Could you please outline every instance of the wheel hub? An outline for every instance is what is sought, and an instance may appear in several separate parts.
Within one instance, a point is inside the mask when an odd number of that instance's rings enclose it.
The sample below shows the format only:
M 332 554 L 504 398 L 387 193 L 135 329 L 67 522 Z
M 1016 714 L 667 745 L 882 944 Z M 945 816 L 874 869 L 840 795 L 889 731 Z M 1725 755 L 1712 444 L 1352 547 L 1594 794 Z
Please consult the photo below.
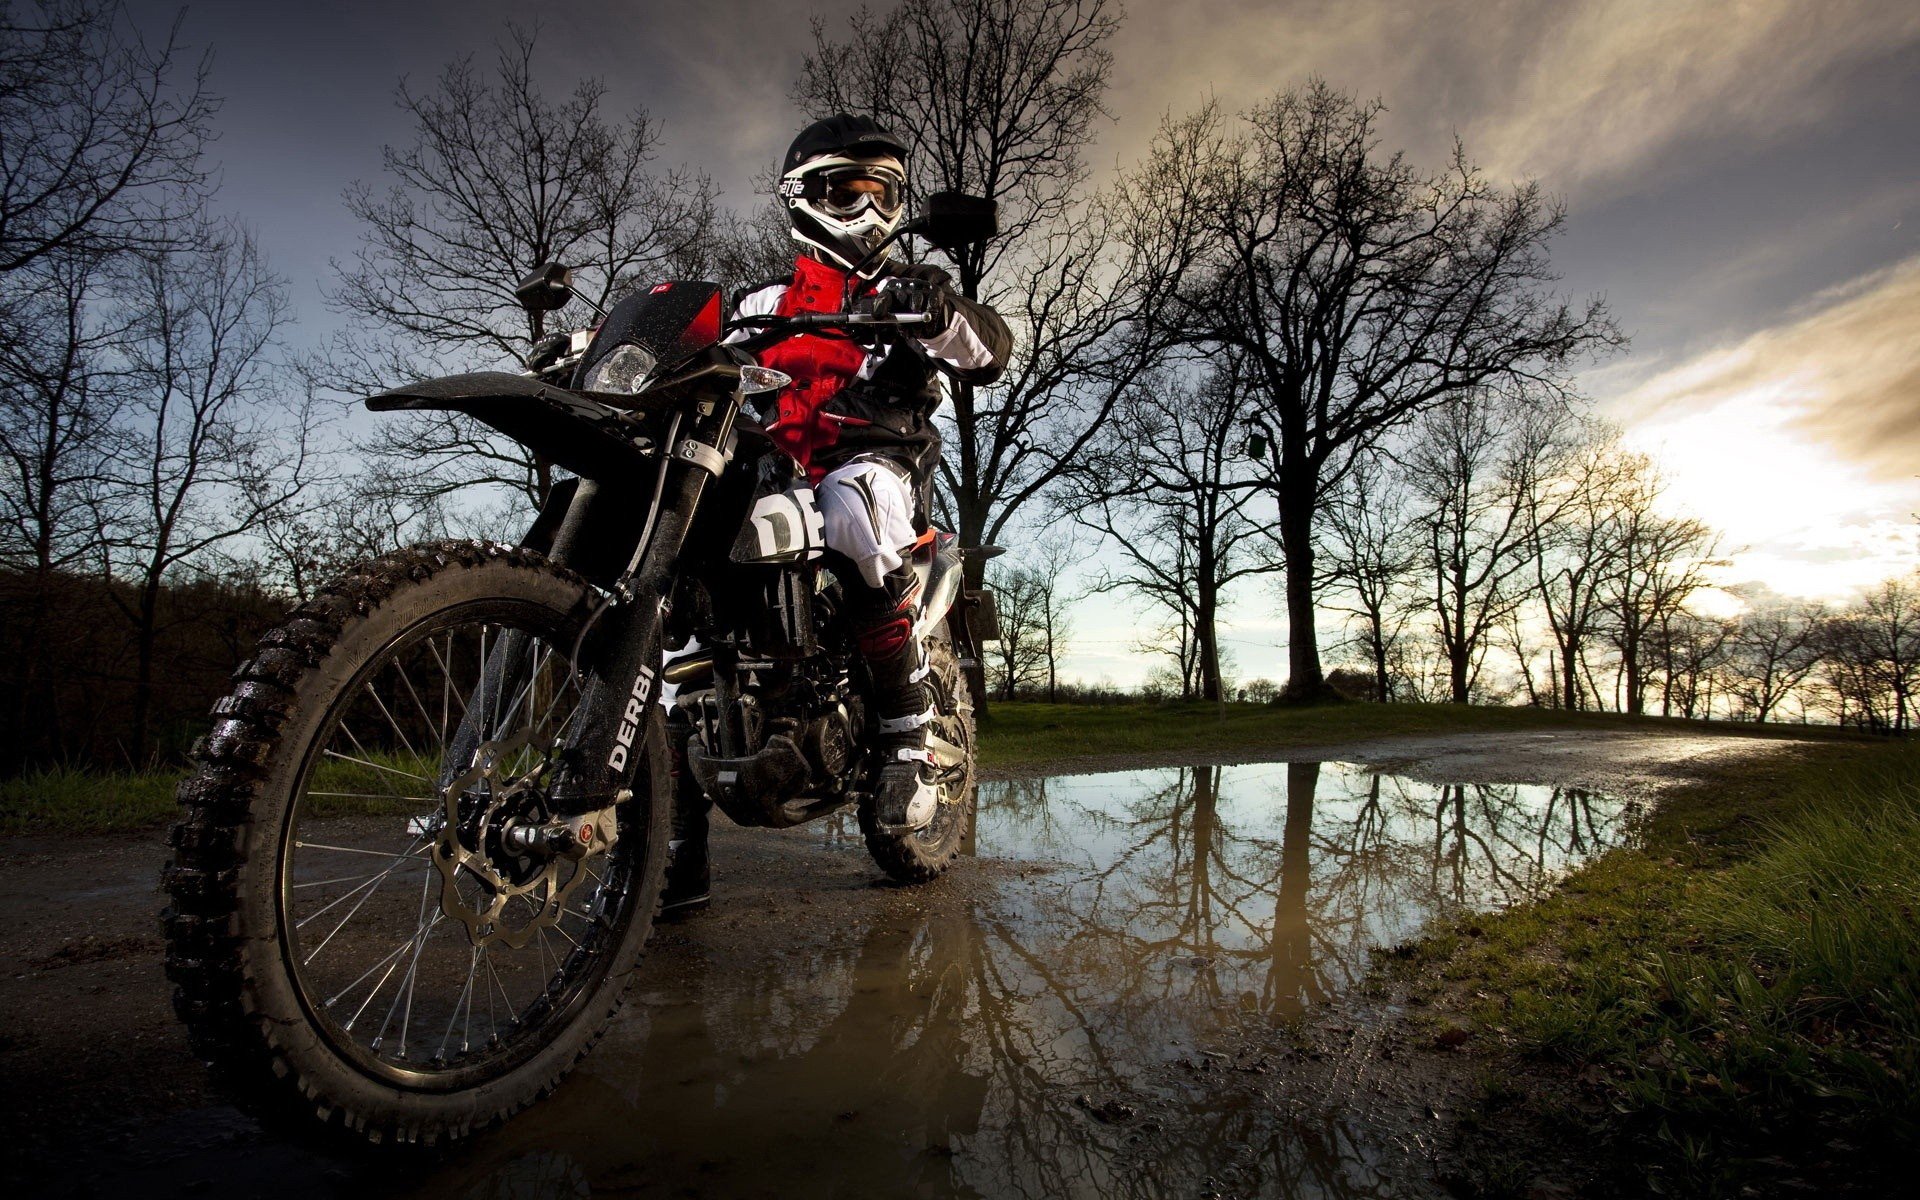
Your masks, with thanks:
M 549 820 L 539 779 L 545 764 L 514 778 L 506 766 L 530 741 L 530 732 L 480 744 L 469 767 L 442 788 L 444 806 L 435 840 L 434 862 L 442 878 L 441 910 L 463 924 L 476 947 L 498 942 L 514 950 L 524 947 L 541 929 L 556 925 L 571 893 L 588 874 L 584 860 L 610 846 L 613 832 L 610 812 L 562 823 Z

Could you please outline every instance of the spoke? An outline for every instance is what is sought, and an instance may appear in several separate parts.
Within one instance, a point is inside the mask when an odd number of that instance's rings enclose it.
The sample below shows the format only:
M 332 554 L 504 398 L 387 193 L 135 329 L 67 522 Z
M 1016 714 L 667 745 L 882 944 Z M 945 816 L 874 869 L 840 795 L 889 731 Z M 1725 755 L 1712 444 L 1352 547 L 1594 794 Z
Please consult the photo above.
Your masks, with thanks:
M 376 705 L 387 719 L 403 746 L 414 761 L 421 761 L 422 756 L 415 749 L 385 703 L 373 686 L 370 678 L 363 686 L 368 695 L 373 699 Z
M 405 796 L 388 793 L 338 792 L 334 791 L 308 791 L 306 795 L 312 797 L 365 799 L 372 800 L 401 800 L 432 804 L 438 803 L 441 798 L 433 796 Z
M 442 671 L 442 746 L 447 743 L 446 731 L 451 723 L 450 716 L 450 698 L 459 698 L 463 721 L 467 713 L 467 704 L 465 698 L 455 696 L 452 688 L 453 674 L 451 664 L 454 658 L 453 651 L 454 632 L 449 630 L 447 636 L 447 653 L 443 658 L 438 648 L 430 639 L 428 645 Z
M 356 893 L 366 888 L 366 893 L 302 962 L 303 967 L 310 964 L 333 938 L 378 889 L 381 883 L 408 861 L 423 861 L 411 859 L 410 852 L 396 858 L 392 865 L 367 883 L 351 890 L 295 923 L 296 930 L 352 897 Z
M 490 954 L 487 958 L 487 967 L 493 983 L 498 989 L 503 1004 L 507 1009 L 511 1020 L 517 1024 L 519 1019 L 510 996 L 493 965 Z M 492 1011 L 490 997 L 490 1021 Z
M 483 623 L 480 628 L 479 637 L 479 674 L 476 685 L 481 702 L 490 706 L 493 713 L 497 713 L 497 681 L 490 678 L 487 668 L 487 625 Z M 484 720 L 487 715 L 483 713 L 483 723 L 480 732 L 482 741 L 489 741 L 495 739 L 497 726 Z M 488 697 L 490 689 L 494 698 L 489 702 Z
M 365 759 L 361 759 L 335 751 L 329 748 L 322 752 L 328 756 L 397 775 L 431 786 L 431 781 L 422 776 L 401 770 Z M 360 747 L 358 740 L 349 732 L 349 736 L 364 755 L 364 747 Z M 396 796 L 392 798 L 407 799 L 412 798 Z M 341 727 L 344 731 L 347 727 L 342 723 Z
M 427 729 L 434 729 L 434 722 L 406 671 L 404 664 L 400 659 L 394 658 L 394 667 L 414 704 L 416 709 L 422 717 Z M 444 758 L 445 741 L 443 724 L 440 728 L 439 747 L 443 753 L 440 757 Z
M 416 839 L 414 846 L 397 854 L 390 852 L 299 841 L 293 843 L 294 847 L 371 856 L 397 862 L 408 859 L 425 860 L 416 858 L 416 851 L 425 847 L 420 840 Z
M 496 723 L 496 730 L 514 724 L 515 715 L 520 711 L 522 704 L 529 701 L 538 678 L 540 664 L 537 660 L 529 673 L 525 683 L 516 694 L 512 703 Z M 541 645 L 537 640 L 529 657 L 534 657 Z M 528 702 L 527 707 L 530 712 L 533 705 Z M 503 664 L 503 668 L 511 664 Z
M 443 917 L 437 914 L 435 920 L 424 929 L 418 930 L 389 956 L 393 961 L 358 1009 L 342 1028 L 350 1032 L 353 1026 L 382 989 L 386 981 L 398 967 L 398 958 L 409 948 L 424 943 L 424 937 Z M 376 1037 L 373 1041 L 377 1044 L 380 1039 Z
M 453 1028 L 460 1018 L 464 1007 L 467 1013 L 470 1028 L 471 995 L 479 963 L 480 947 L 476 945 L 472 950 L 468 974 L 460 997 L 455 1004 L 441 1042 L 436 1052 L 436 1057 L 444 1060 L 447 1046 Z M 462 1053 L 466 1051 L 470 1042 L 468 1030 L 463 1028 Z
M 344 882 L 353 882 L 357 880 L 366 880 L 380 877 L 383 872 L 373 872 L 360 875 L 334 878 L 300 883 L 290 884 L 290 890 L 307 889 L 328 886 Z
M 412 944 L 412 938 L 403 941 L 332 997 L 324 1002 L 323 1006 L 329 1008 L 336 1004 L 362 982 L 380 968 L 400 955 Z M 347 1028 L 351 1027 L 352 1022 L 348 1021 Z
M 431 879 L 424 880 L 412 957 L 402 982 L 383 1022 L 379 1033 L 373 1040 L 372 1045 L 376 1050 L 385 1037 L 394 1015 L 399 1010 L 404 997 L 405 1006 L 400 1033 L 399 1058 L 406 1058 L 406 1040 L 410 1021 L 413 993 L 420 957 L 426 943 L 427 936 L 445 915 L 436 912 L 430 922 L 427 918 Z

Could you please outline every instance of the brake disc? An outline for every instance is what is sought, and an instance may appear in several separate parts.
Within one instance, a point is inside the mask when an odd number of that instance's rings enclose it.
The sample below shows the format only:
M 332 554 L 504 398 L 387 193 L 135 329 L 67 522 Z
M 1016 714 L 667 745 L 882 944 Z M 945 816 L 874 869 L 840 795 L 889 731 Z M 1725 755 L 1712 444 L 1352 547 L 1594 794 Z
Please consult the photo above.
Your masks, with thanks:
M 570 832 L 585 833 L 574 852 L 550 852 L 531 874 L 495 861 L 494 854 L 510 855 L 504 839 L 527 799 L 534 795 L 538 770 L 508 779 L 506 763 L 531 741 L 531 730 L 524 730 L 506 738 L 482 743 L 475 751 L 471 766 L 443 788 L 444 806 L 433 858 L 442 878 L 441 909 L 447 916 L 463 923 L 476 947 L 498 942 L 513 950 L 523 948 L 541 929 L 555 925 L 575 887 L 588 875 L 585 860 L 610 846 L 613 830 L 576 820 Z M 462 893 L 459 880 L 463 870 L 470 878 L 472 899 Z M 481 806 L 462 815 L 462 800 L 480 798 Z M 508 906 L 518 900 L 523 903 L 510 913 Z

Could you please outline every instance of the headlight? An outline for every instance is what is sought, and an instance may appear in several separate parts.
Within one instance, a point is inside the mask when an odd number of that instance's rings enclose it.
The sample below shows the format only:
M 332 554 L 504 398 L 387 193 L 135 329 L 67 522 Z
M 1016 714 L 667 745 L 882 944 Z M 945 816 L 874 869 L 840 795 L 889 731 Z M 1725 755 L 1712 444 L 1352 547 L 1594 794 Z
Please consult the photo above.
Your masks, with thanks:
M 584 382 L 584 390 L 592 392 L 631 394 L 641 390 L 657 364 L 654 356 L 646 350 L 634 344 L 622 344 L 596 363 L 589 371 Z

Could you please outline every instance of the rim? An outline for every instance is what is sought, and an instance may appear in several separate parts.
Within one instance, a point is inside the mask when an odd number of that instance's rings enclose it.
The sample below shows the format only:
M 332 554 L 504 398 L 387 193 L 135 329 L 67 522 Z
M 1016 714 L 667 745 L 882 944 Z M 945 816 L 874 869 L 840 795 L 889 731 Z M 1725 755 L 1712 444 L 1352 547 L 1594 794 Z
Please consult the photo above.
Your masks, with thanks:
M 616 937 L 630 916 L 641 830 L 578 862 L 513 853 L 503 835 L 516 824 L 540 825 L 548 815 L 538 780 L 579 709 L 581 691 L 568 659 L 575 630 L 558 613 L 529 602 L 482 600 L 431 615 L 388 642 L 334 698 L 309 747 L 290 801 L 277 879 L 282 953 L 307 1016 L 337 1054 L 374 1079 L 419 1089 L 457 1090 L 501 1076 L 559 1038 L 604 977 Z M 510 938 L 468 917 L 491 907 Z M 484 873 L 458 863 L 467 857 L 498 868 Z

